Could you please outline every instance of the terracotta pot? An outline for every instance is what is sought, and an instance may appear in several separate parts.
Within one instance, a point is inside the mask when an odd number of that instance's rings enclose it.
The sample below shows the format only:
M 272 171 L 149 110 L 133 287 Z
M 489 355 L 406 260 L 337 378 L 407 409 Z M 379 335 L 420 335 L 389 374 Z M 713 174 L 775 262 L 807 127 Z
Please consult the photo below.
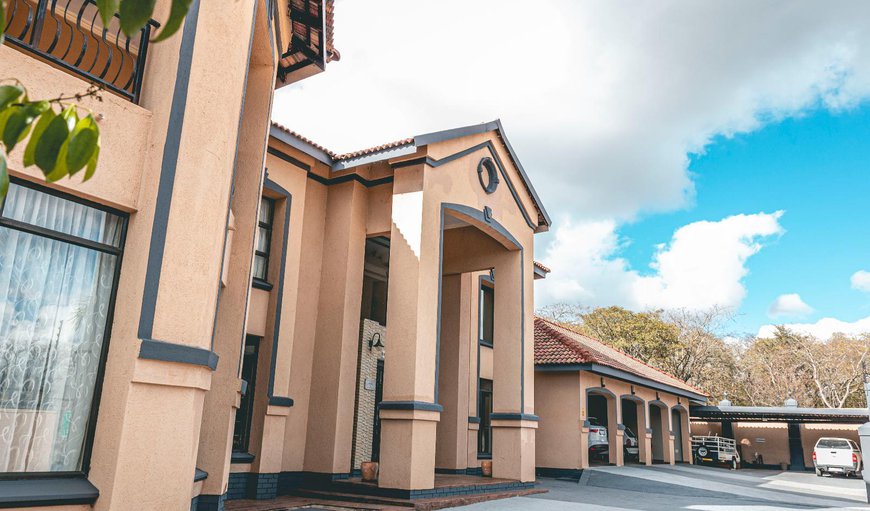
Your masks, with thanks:
M 362 462 L 361 465 L 362 481 L 377 481 L 378 475 L 379 466 L 378 462 L 366 461 L 368 462 Z
M 485 477 L 492 477 L 492 461 L 487 460 L 489 461 L 482 461 L 481 463 L 482 475 Z

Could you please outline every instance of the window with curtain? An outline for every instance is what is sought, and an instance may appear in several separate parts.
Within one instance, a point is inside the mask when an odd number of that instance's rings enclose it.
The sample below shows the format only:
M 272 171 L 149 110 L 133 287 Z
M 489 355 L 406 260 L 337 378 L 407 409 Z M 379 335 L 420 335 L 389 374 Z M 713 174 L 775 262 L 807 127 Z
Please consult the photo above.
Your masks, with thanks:
M 274 207 L 274 200 L 262 196 L 260 204 L 257 242 L 253 265 L 253 278 L 265 282 L 268 276 L 269 254 L 270 254 Z
M 0 473 L 67 472 L 84 472 L 91 441 L 98 386 L 106 353 L 107 337 L 126 221 L 124 217 L 112 212 L 26 186 L 16 181 L 10 187 L 5 203 L 0 210 Z

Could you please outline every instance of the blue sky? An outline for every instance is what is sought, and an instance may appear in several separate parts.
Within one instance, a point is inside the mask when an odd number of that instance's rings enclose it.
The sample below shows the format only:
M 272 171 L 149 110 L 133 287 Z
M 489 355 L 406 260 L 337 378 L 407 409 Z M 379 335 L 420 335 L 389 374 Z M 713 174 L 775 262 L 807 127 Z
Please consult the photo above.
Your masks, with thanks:
M 646 216 L 623 227 L 620 233 L 632 241 L 622 254 L 637 269 L 646 268 L 654 253 L 656 244 L 667 241 L 678 227 L 700 220 L 717 220 L 740 213 L 784 211 L 780 221 L 785 233 L 765 243 L 763 248 L 746 262 L 749 273 L 743 280 L 747 291 L 732 327 L 736 333 L 756 333 L 760 325 L 785 321 L 813 322 L 826 316 L 852 322 L 870 315 L 870 295 L 851 288 L 850 277 L 855 271 L 870 268 L 870 104 L 836 114 L 820 108 L 770 125 L 758 131 L 729 138 L 719 137 L 700 155 L 692 156 L 689 168 L 694 180 L 696 193 L 694 203 L 683 211 Z M 803 317 L 782 317 L 775 321 L 768 317 L 768 307 L 783 293 L 797 293 L 815 311 Z

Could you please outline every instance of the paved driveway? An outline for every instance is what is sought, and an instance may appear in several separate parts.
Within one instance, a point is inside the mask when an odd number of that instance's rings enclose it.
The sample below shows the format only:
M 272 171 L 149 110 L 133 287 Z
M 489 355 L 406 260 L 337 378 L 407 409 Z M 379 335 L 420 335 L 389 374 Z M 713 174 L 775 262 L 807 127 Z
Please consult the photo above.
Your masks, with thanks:
M 596 468 L 586 471 L 580 482 L 547 479 L 541 480 L 540 485 L 550 491 L 545 494 L 482 503 L 458 508 L 469 511 L 566 511 L 614 509 L 621 510 L 677 510 L 722 511 L 743 510 L 764 511 L 784 509 L 870 509 L 865 503 L 865 488 L 861 479 L 819 478 L 812 473 L 802 473 L 748 470 L 731 471 L 724 469 L 686 465 L 648 467 L 636 466 Z

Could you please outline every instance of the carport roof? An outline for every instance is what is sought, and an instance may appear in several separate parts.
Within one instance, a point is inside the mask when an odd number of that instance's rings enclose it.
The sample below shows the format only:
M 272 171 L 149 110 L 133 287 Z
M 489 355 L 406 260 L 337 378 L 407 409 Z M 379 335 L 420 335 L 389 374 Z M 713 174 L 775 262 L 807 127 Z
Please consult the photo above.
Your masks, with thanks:
M 690 408 L 691 419 L 719 421 L 771 421 L 776 422 L 853 423 L 862 424 L 868 421 L 868 410 L 861 408 L 845 408 L 841 409 L 821 408 L 789 407 L 762 407 L 740 406 L 698 406 Z
M 593 338 L 536 316 L 534 324 L 535 343 L 534 348 L 536 369 L 540 371 L 563 371 L 584 370 L 682 396 L 705 403 L 707 398 L 705 393 L 680 379 Z

